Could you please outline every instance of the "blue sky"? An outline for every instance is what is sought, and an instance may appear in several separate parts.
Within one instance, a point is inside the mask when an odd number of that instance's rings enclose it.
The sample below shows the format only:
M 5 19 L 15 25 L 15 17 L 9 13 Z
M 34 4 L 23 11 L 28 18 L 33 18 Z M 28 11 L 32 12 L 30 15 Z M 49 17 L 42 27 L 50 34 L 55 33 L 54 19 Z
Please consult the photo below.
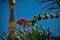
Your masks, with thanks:
M 44 11 L 48 9 L 46 8 L 43 10 L 41 10 L 43 7 L 47 5 L 47 3 L 41 4 L 39 4 L 39 2 L 35 0 L 16 0 L 14 14 L 15 12 L 15 21 L 20 20 L 18 19 L 24 18 L 28 20 L 32 20 L 33 17 L 38 15 L 39 14 L 44 14 L 45 13 L 49 14 L 58 13 L 56 12 L 60 10 L 60 9 L 53 10 L 49 11 Z M 5 32 L 9 31 L 8 30 L 9 24 L 8 26 L 9 21 L 10 11 L 9 10 L 9 6 L 8 2 L 5 3 L 1 2 L 1 0 L 0 1 L 0 33 Z M 60 30 L 59 32 L 60 26 L 60 20 L 59 22 L 60 19 L 60 18 L 58 19 L 52 19 L 42 20 L 39 22 L 37 23 L 39 24 L 35 24 L 39 26 L 41 24 L 44 28 L 48 28 L 49 27 L 52 32 L 56 34 L 56 36 L 60 36 Z M 21 28 L 21 26 L 17 24 L 16 27 Z M 60 13 L 59 11 L 58 14 Z

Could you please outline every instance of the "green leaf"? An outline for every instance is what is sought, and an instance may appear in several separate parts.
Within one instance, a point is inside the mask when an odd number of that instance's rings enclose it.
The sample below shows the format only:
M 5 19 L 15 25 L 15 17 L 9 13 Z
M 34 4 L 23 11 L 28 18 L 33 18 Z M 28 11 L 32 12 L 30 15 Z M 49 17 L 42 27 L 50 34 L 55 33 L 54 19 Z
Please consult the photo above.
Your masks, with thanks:
M 42 15 L 39 14 L 38 17 L 39 22 L 42 18 Z
M 50 15 L 48 17 L 48 14 L 46 14 L 42 15 L 42 16 L 44 20 L 48 19 Z

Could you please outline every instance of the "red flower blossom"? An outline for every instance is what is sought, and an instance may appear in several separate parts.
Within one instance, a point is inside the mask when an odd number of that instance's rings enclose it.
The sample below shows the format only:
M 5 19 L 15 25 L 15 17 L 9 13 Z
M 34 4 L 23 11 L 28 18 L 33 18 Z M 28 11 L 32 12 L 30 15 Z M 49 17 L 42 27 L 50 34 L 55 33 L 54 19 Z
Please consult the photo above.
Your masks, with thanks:
M 24 19 L 20 19 L 22 20 L 18 20 L 17 23 L 18 24 L 23 25 L 21 24 L 25 24 L 28 25 L 29 23 L 29 21 Z

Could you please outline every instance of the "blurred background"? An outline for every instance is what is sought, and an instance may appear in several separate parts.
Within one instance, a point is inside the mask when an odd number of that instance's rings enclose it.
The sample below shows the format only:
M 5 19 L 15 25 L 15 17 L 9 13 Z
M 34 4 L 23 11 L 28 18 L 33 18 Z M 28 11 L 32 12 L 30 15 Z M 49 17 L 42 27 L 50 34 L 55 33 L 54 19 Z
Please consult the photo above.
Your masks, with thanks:
M 14 15 L 15 15 L 15 23 L 18 20 L 22 18 L 24 18 L 28 20 L 31 20 L 34 16 L 37 16 L 38 14 L 43 14 L 46 13 L 46 14 L 54 14 L 54 13 L 57 13 L 60 14 L 59 10 L 60 11 L 60 8 L 59 9 L 57 4 L 53 4 L 53 5 L 56 9 L 51 9 L 49 10 L 49 8 L 52 6 L 52 4 L 51 3 L 53 3 L 53 1 L 50 2 L 49 1 L 44 3 L 40 3 L 40 0 L 16 0 L 16 3 L 15 3 Z M 6 32 L 8 33 L 8 30 L 9 30 L 9 17 L 10 17 L 9 0 L 6 0 L 5 1 L 4 0 L 2 1 L 2 0 L 0 0 L 0 35 L 1 33 Z M 43 28 L 49 28 L 51 32 L 55 33 L 55 36 L 60 36 L 60 18 L 56 19 L 54 18 L 54 19 L 41 20 L 40 22 L 38 22 L 38 24 L 36 24 L 38 26 L 42 25 Z M 22 29 L 22 27 L 20 25 L 16 24 L 16 27 Z M 47 6 L 49 3 L 51 6 Z M 44 8 L 45 6 L 46 8 Z M 47 7 L 46 6 L 47 6 Z

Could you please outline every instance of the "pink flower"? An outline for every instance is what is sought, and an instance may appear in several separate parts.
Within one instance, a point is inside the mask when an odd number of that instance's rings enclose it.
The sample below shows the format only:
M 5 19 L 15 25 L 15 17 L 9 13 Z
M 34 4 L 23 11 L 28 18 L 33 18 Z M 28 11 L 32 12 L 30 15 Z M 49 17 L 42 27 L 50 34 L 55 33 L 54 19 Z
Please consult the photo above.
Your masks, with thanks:
M 20 25 L 24 24 L 28 25 L 29 23 L 29 21 L 24 19 L 21 19 L 17 21 L 17 24 L 21 24 Z

